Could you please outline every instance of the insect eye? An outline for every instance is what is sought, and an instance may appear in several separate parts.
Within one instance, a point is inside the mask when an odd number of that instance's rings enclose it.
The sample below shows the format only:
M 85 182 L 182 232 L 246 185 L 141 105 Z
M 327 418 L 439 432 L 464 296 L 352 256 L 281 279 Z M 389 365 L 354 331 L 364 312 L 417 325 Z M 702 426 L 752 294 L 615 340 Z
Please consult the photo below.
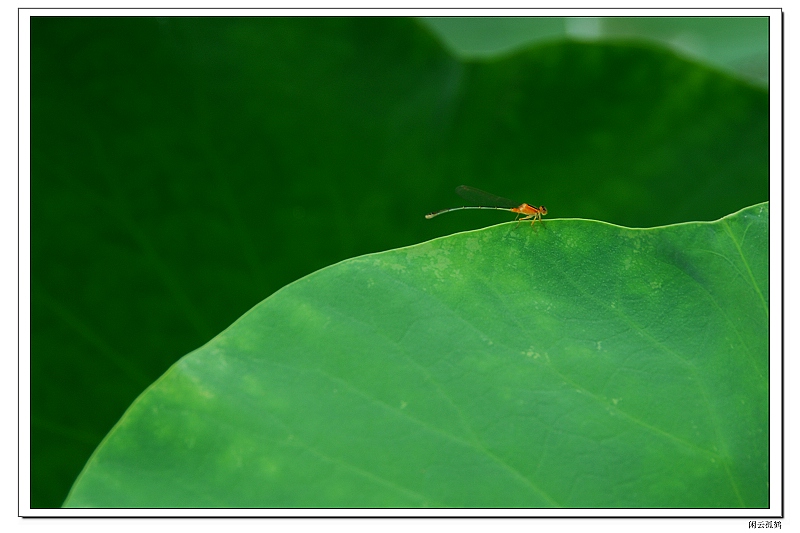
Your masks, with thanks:
M 544 206 L 539 206 L 539 211 L 540 209 L 541 213 L 546 215 L 547 213 L 547 208 Z

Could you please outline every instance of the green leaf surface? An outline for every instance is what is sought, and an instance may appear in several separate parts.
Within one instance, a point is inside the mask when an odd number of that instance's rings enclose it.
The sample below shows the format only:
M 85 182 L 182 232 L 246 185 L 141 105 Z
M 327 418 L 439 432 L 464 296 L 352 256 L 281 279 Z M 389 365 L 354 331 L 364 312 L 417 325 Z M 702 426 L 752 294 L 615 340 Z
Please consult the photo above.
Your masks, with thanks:
M 73 507 L 418 507 L 766 507 L 768 503 L 768 204 L 759 204 L 712 223 L 689 223 L 649 229 L 631 229 L 588 220 L 551 220 L 535 227 L 510 223 L 438 239 L 423 244 L 351 259 L 311 274 L 267 298 L 206 345 L 181 359 L 134 403 L 89 461 L 65 505 Z
M 31 505 L 58 507 L 96 446 L 140 393 L 183 355 L 204 344 L 265 297 L 301 277 L 348 258 L 426 241 L 438 236 L 508 220 L 507 213 L 458 213 L 425 221 L 423 213 L 459 204 L 453 187 L 463 183 L 523 202 L 547 205 L 551 217 L 581 217 L 640 227 L 694 220 L 711 220 L 768 199 L 768 93 L 660 48 L 640 43 L 553 42 L 490 60 L 458 59 L 418 20 L 403 18 L 187 18 L 33 17 L 31 27 Z

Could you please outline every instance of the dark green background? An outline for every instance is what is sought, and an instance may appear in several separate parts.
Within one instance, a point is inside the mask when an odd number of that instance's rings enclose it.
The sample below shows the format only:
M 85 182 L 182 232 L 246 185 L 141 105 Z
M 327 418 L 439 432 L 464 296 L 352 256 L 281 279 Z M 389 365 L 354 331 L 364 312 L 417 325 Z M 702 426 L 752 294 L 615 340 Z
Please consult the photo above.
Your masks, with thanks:
M 639 39 L 589 42 L 557 39 L 474 60 L 455 55 L 423 22 L 405 18 L 34 18 L 31 30 L 31 506 L 58 507 L 87 458 L 132 400 L 181 356 L 207 342 L 260 300 L 295 279 L 343 259 L 509 219 L 503 212 L 459 212 L 426 222 L 424 212 L 461 203 L 452 191 L 461 182 L 549 208 L 551 217 L 585 217 L 637 227 L 713 219 L 768 198 L 768 92 L 757 84 Z

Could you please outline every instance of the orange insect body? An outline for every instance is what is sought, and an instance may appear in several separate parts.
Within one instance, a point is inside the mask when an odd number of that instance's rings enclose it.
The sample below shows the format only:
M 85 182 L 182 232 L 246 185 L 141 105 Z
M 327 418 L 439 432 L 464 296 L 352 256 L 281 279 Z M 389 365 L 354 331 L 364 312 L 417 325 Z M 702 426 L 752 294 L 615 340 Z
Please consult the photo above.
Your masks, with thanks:
M 542 216 L 547 214 L 547 208 L 544 206 L 535 207 L 530 205 L 526 203 L 522 203 L 519 207 L 509 209 L 511 212 L 520 213 L 518 214 L 527 215 L 519 220 L 525 220 L 532 219 L 532 227 L 536 220 L 542 220 Z
M 445 209 L 429 213 L 424 217 L 429 219 L 444 213 L 457 210 L 470 209 L 487 209 L 502 210 L 516 213 L 519 215 L 525 215 L 519 220 L 532 220 L 532 227 L 536 220 L 542 220 L 542 216 L 547 214 L 547 208 L 543 206 L 535 207 L 526 203 L 519 204 L 511 200 L 493 195 L 472 187 L 462 185 L 456 188 L 456 193 L 468 200 L 483 205 L 471 206 L 465 206 Z

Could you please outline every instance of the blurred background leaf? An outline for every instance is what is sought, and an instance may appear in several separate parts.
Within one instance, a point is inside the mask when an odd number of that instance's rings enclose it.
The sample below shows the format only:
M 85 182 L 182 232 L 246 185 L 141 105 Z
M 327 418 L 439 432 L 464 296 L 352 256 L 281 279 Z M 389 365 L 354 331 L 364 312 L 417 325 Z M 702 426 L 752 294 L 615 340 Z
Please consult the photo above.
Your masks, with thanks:
M 769 19 L 762 17 L 514 17 L 479 18 L 471 17 L 425 17 L 420 20 L 437 33 L 453 52 L 464 58 L 483 58 L 505 53 L 540 42 L 567 39 L 590 41 L 625 38 L 649 41 L 672 49 L 677 53 L 717 67 L 764 87 L 768 84 Z
M 552 217 L 588 217 L 639 227 L 691 220 L 711 220 L 767 198 L 767 90 L 647 42 L 553 40 L 504 55 L 469 60 L 452 54 L 424 22 L 403 18 L 34 18 L 31 22 L 31 502 L 33 507 L 57 507 L 95 446 L 138 394 L 182 355 L 202 345 L 269 294 L 304 275 L 348 257 L 420 242 L 439 235 L 507 220 L 504 214 L 462 212 L 426 222 L 424 212 L 460 204 L 452 189 L 462 182 L 522 201 L 547 205 Z

